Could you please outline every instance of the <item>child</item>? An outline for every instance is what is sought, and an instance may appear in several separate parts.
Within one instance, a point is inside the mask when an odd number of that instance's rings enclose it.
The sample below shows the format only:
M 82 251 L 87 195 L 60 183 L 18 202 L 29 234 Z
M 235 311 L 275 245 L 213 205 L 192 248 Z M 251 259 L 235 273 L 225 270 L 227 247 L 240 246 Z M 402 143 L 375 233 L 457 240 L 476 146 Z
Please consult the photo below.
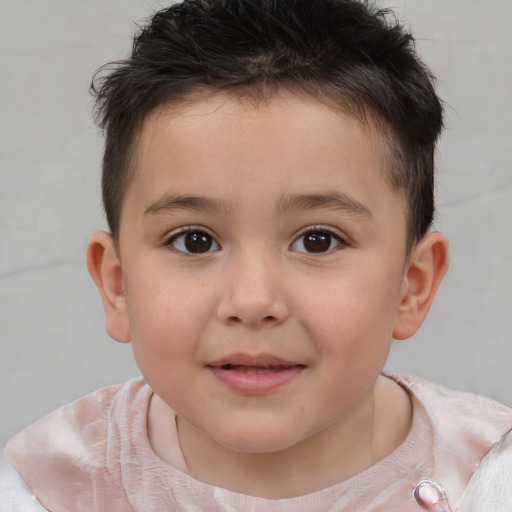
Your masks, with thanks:
M 137 38 L 131 56 L 94 82 L 100 125 L 107 131 L 103 170 L 103 199 L 111 233 L 94 234 L 88 249 L 88 267 L 104 303 L 108 333 L 119 342 L 131 342 L 143 378 L 100 390 L 54 412 L 15 436 L 5 451 L 13 470 L 0 498 L 1 509 L 104 512 L 183 510 L 228 511 L 511 511 L 512 411 L 487 399 L 450 391 L 415 378 L 381 375 L 392 338 L 412 337 L 425 317 L 449 262 L 446 237 L 430 231 L 433 214 L 433 153 L 442 125 L 442 109 L 430 76 L 412 49 L 412 38 L 381 13 L 356 0 L 189 0 L 158 13 Z

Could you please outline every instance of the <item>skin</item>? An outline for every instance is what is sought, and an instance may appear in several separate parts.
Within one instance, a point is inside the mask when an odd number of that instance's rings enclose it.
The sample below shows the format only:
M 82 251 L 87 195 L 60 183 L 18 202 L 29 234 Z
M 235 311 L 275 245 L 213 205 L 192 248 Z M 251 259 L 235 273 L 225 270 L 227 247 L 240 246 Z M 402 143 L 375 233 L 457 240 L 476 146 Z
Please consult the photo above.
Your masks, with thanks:
M 393 337 L 406 338 L 414 333 L 426 315 L 448 263 L 446 238 L 437 233 L 430 234 L 406 252 L 407 229 L 404 200 L 386 181 L 387 149 L 379 133 L 311 98 L 284 93 L 257 105 L 224 95 L 207 96 L 179 107 L 160 107 L 145 120 L 135 154 L 135 176 L 123 201 L 118 248 L 107 233 L 96 233 L 89 246 L 88 266 L 104 300 L 109 334 L 118 341 L 131 341 L 138 366 L 155 393 L 149 410 L 148 429 L 153 450 L 164 460 L 170 460 L 169 428 L 176 421 L 181 447 L 191 475 L 202 481 L 243 493 L 269 498 L 284 498 L 311 492 L 346 479 L 376 463 L 402 443 L 410 429 L 411 407 L 407 394 L 397 384 L 380 376 Z M 256 394 L 232 389 L 212 369 L 218 361 L 227 362 L 241 354 L 253 361 L 270 356 L 288 362 L 296 371 L 290 379 L 270 391 Z M 186 244 L 186 232 L 200 233 L 206 244 Z M 326 244 L 312 242 L 311 233 L 321 234 Z M 189 247 L 203 251 L 189 254 Z

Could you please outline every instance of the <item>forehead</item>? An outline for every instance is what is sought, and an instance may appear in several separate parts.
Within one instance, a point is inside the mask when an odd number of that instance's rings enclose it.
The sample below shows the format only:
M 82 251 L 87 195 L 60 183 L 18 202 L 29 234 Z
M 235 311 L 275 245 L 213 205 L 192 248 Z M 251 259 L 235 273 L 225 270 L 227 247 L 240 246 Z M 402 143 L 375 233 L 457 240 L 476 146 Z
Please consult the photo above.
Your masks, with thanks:
M 378 123 L 364 123 L 314 98 L 285 92 L 268 99 L 257 101 L 252 98 L 242 98 L 224 94 L 190 96 L 177 104 L 160 106 L 151 112 L 144 121 L 134 148 L 133 175 L 127 196 L 147 202 L 171 192 L 190 194 L 196 190 L 215 196 L 223 196 L 228 200 L 235 200 L 241 184 L 252 184 L 243 190 L 251 198 L 258 199 L 257 191 L 262 187 L 266 192 L 265 197 L 294 189 L 298 193 L 335 187 L 341 176 L 347 189 L 356 188 L 362 200 L 374 190 L 386 185 L 390 158 L 385 134 L 378 128 Z

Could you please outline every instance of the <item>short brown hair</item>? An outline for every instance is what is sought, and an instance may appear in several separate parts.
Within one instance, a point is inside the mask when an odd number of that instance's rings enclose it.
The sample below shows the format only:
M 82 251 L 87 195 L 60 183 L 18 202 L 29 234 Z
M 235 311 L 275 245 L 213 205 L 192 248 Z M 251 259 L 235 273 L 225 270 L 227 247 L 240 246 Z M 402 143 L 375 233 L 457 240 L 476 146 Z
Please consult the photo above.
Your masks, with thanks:
M 436 142 L 442 128 L 442 105 L 434 89 L 434 78 L 415 53 L 413 38 L 398 23 L 389 11 L 376 9 L 363 0 L 185 0 L 158 12 L 134 39 L 132 54 L 128 59 L 104 66 L 94 77 L 90 90 L 96 97 L 96 113 L 99 126 L 106 131 L 102 185 L 104 206 L 111 233 L 117 238 L 123 197 L 130 180 L 130 162 L 137 132 L 146 116 L 157 106 L 179 102 L 195 91 L 206 90 L 239 94 L 266 95 L 281 88 L 290 88 L 324 99 L 361 119 L 374 119 L 386 129 L 392 155 L 389 176 L 392 187 L 403 191 L 408 207 L 408 237 L 410 246 L 422 237 L 430 227 L 434 216 L 434 155 Z

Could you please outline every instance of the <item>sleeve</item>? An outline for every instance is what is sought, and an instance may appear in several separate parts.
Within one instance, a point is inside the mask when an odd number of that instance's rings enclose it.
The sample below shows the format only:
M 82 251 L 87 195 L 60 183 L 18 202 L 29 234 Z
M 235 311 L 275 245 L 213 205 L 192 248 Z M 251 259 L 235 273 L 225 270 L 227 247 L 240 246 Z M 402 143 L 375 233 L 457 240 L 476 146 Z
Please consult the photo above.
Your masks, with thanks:
M 48 512 L 34 496 L 28 487 L 16 471 L 10 466 L 4 458 L 0 456 L 0 512 Z

